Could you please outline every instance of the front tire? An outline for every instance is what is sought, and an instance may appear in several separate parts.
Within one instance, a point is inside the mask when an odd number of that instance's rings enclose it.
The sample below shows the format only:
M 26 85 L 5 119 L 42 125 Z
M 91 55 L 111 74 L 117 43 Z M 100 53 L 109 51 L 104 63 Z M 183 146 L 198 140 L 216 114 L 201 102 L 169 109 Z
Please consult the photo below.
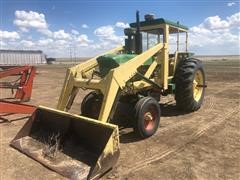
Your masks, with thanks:
M 95 92 L 97 91 L 93 91 L 86 95 L 82 101 L 81 106 L 81 115 L 91 118 L 96 119 L 98 119 L 98 117 L 100 113 L 101 108 L 103 99 L 103 95 L 99 93 Z
M 158 103 L 154 98 L 150 97 L 146 97 L 142 98 L 136 103 L 134 111 L 135 112 L 134 123 L 134 131 L 142 138 L 146 138 L 152 136 L 157 130 L 159 126 L 160 120 L 160 116 L 161 112 L 160 111 L 160 107 Z
M 203 65 L 201 61 L 196 59 L 190 58 L 191 59 L 187 59 L 180 62 L 176 71 L 175 76 L 176 89 L 175 94 L 176 105 L 178 109 L 190 112 L 198 110 L 201 106 L 203 102 L 205 91 L 205 75 Z

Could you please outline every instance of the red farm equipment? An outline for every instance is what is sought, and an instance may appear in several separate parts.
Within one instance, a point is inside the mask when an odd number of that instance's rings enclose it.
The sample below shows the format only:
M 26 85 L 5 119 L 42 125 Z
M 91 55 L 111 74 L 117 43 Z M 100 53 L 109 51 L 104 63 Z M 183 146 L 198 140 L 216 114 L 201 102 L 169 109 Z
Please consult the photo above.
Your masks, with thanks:
M 10 113 L 31 114 L 35 109 L 35 107 L 30 105 L 24 104 L 21 102 L 26 102 L 30 100 L 32 91 L 33 80 L 36 73 L 36 68 L 32 66 L 0 66 L 0 89 L 11 89 L 13 95 L 15 96 L 12 98 L 1 98 L 0 101 L 0 113 Z M 15 94 L 14 95 L 14 90 L 16 90 Z

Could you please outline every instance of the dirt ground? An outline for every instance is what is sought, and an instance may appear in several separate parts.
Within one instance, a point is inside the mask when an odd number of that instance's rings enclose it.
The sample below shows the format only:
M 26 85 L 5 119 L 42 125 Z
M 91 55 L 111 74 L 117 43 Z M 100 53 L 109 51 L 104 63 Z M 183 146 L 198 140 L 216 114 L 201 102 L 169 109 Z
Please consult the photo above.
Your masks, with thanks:
M 139 140 L 133 133 L 131 128 L 121 128 L 120 133 L 121 150 L 119 160 L 115 168 L 103 177 L 103 179 L 240 179 L 240 110 L 239 106 L 240 100 L 240 67 L 239 60 L 224 59 L 216 61 L 208 61 L 204 62 L 206 71 L 207 87 L 203 106 L 199 111 L 189 114 L 185 114 L 175 109 L 175 104 L 173 96 L 161 98 L 161 108 L 162 114 L 159 129 L 155 135 L 145 140 Z M 26 115 L 12 115 L 8 116 L 3 116 L 10 122 L 0 121 L 0 180 L 11 179 L 24 179 L 28 180 L 37 179 L 65 179 L 64 177 L 44 167 L 40 164 L 17 151 L 9 146 L 9 143 L 27 120 Z M 63 65 L 44 65 L 38 67 L 38 73 L 35 79 L 33 89 L 32 99 L 29 103 L 35 105 L 43 105 L 55 108 L 57 103 L 67 68 Z M 82 92 L 77 98 L 72 108 L 72 113 L 79 113 L 81 100 L 87 92 Z M 7 92 L 2 91 L 0 96 L 5 96 Z

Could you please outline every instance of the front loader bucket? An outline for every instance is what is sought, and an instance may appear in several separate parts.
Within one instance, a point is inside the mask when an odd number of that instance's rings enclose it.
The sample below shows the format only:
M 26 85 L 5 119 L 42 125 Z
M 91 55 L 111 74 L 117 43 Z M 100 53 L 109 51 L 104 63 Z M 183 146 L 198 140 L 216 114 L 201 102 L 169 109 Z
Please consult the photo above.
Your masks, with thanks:
M 116 163 L 119 156 L 119 146 L 118 127 L 109 123 L 105 123 L 85 117 L 76 115 L 61 111 L 40 106 L 36 110 L 11 142 L 11 146 L 12 146 L 22 152 L 49 168 L 70 179 L 94 179 L 99 177 L 113 167 Z

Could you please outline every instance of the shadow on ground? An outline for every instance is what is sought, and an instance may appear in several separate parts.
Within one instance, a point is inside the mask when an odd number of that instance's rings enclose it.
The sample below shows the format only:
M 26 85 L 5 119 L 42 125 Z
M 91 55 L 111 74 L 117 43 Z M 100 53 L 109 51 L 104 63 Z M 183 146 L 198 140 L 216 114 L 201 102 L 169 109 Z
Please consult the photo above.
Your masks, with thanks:
M 124 118 L 118 118 L 122 121 L 116 124 L 121 128 L 119 128 L 120 134 L 120 142 L 123 143 L 130 143 L 142 140 L 142 138 L 141 138 L 134 132 L 132 127 L 133 127 L 132 123 L 133 117 L 132 115 L 131 118 L 127 118 L 127 121 L 126 118 L 123 120 L 122 119 Z M 171 101 L 170 101 L 166 103 L 160 103 L 161 113 L 161 117 L 168 117 L 179 116 L 187 114 L 188 112 L 181 111 L 176 108 L 176 104 Z

